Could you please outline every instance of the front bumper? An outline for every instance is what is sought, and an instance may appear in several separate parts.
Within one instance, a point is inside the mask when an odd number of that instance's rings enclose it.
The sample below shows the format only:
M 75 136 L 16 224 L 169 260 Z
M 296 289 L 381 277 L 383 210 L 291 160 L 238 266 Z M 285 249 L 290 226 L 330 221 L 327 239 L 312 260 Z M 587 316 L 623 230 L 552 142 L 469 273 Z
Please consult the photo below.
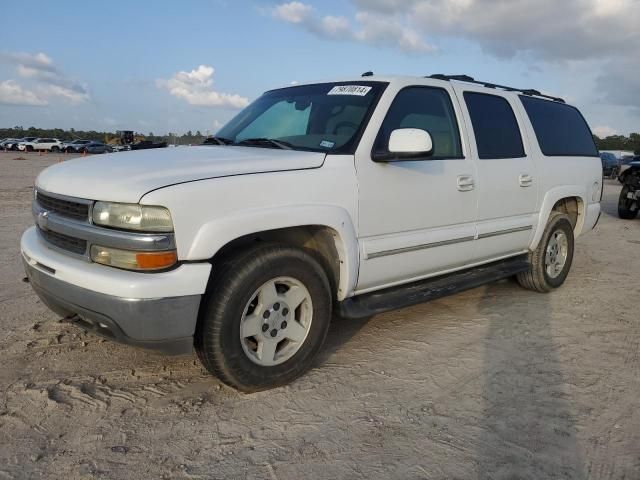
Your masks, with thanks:
M 188 353 L 192 350 L 199 307 L 210 269 L 210 264 L 198 264 L 184 265 L 170 272 L 158 273 L 140 273 L 123 271 L 79 260 L 51 249 L 39 238 L 34 227 L 25 232 L 21 242 L 22 258 L 27 275 L 34 290 L 45 304 L 56 313 L 100 335 L 121 343 L 157 350 L 170 354 Z

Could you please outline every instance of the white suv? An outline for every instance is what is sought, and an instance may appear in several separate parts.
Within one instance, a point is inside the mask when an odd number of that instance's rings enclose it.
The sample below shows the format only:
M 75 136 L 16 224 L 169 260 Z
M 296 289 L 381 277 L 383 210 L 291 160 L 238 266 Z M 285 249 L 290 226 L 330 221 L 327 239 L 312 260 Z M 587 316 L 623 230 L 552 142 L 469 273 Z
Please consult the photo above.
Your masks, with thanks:
M 62 151 L 62 143 L 60 140 L 53 138 L 37 138 L 29 142 L 19 143 L 18 149 L 22 151 L 45 151 L 58 152 Z
M 588 125 L 575 107 L 533 90 L 520 90 L 475 81 L 469 77 L 436 75 L 428 78 L 367 76 L 359 78 L 269 90 L 223 127 L 207 146 L 136 151 L 64 162 L 45 169 L 37 178 L 33 211 L 36 225 L 25 232 L 20 243 L 25 266 L 33 288 L 53 311 L 116 341 L 177 353 L 195 349 L 206 368 L 226 383 L 246 392 L 287 384 L 310 367 L 322 347 L 333 312 L 344 317 L 361 317 L 414 304 L 515 275 L 523 287 L 545 293 L 562 286 L 571 266 L 575 238 L 593 228 L 599 218 L 602 187 L 601 162 Z

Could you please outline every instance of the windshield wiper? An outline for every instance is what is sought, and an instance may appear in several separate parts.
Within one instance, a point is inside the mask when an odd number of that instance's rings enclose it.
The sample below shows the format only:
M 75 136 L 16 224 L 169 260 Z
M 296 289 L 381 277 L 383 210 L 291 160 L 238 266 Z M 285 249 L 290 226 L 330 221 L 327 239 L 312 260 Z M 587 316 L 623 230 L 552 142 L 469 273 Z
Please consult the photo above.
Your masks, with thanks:
M 277 148 L 289 150 L 293 148 L 292 144 L 288 142 L 267 138 L 248 138 L 234 144 L 235 145 L 245 145 L 250 146 L 254 145 L 257 146 L 264 145 L 262 146 L 271 145 L 277 147 Z
M 203 145 L 229 145 L 233 143 L 233 141 L 227 138 L 222 137 L 218 137 L 212 136 L 214 137 L 209 137 L 204 140 Z

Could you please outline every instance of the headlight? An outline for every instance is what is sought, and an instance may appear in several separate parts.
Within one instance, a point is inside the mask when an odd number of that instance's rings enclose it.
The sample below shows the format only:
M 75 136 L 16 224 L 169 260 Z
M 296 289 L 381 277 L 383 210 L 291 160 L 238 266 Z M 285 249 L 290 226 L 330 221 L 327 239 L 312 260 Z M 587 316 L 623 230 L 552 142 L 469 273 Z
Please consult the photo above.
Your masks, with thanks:
M 95 224 L 122 229 L 149 232 L 169 232 L 173 231 L 173 224 L 169 210 L 163 207 L 134 204 L 115 203 L 107 202 L 95 202 L 93 209 L 93 213 L 92 217 Z
M 92 245 L 90 250 L 91 254 L 91 259 L 96 263 L 129 270 L 148 271 L 165 269 L 174 265 L 177 260 L 177 255 L 175 250 L 156 252 L 142 252 L 123 250 L 96 245 Z

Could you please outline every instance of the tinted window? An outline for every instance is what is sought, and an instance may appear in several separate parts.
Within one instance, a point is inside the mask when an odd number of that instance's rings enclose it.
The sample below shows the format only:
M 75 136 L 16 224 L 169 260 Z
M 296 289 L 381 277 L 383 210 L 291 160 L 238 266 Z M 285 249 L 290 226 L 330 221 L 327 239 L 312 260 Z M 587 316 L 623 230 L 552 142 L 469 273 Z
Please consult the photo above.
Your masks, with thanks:
M 415 128 L 425 130 L 431 135 L 433 142 L 433 154 L 431 159 L 462 158 L 462 152 L 459 133 L 455 115 L 449 94 L 444 89 L 427 87 L 408 87 L 399 92 L 393 102 L 385 118 L 373 149 L 376 154 L 388 153 L 388 142 L 392 131 L 401 128 Z
M 524 96 L 519 96 L 530 119 L 542 152 L 547 156 L 597 156 L 598 152 L 590 130 L 585 120 L 577 109 L 562 103 Z
M 464 97 L 471 120 L 476 140 L 479 158 L 484 159 L 511 158 L 519 158 L 525 156 L 522 140 L 518 124 L 513 111 L 509 103 L 505 98 L 493 95 L 469 92 L 465 92 Z

